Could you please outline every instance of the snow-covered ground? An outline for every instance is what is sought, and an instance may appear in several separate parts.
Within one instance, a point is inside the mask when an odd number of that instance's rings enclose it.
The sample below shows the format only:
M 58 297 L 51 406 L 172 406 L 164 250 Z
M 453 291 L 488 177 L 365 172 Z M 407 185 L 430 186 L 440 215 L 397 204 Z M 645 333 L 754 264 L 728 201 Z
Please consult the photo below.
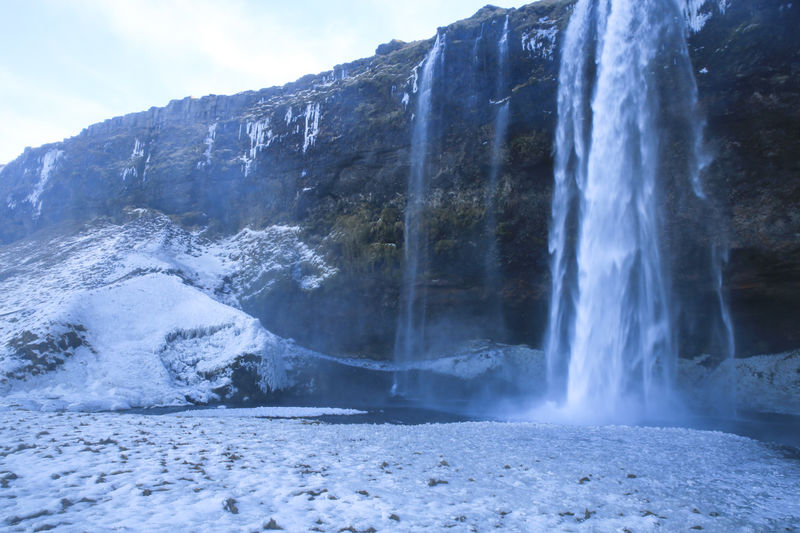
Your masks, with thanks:
M 204 418 L 228 418 L 251 417 L 276 418 L 294 418 L 328 416 L 340 416 L 366 414 L 367 411 L 352 409 L 317 407 L 296 407 L 266 406 L 247 408 L 228 408 L 221 406 L 216 408 L 200 409 L 188 409 L 175 412 L 164 416 L 170 416 Z
M 13 410 L 0 412 L 0 528 L 10 531 L 37 531 L 55 528 L 60 531 L 246 531 L 282 528 L 288 531 L 687 531 L 790 531 L 800 523 L 800 464 L 796 452 L 728 434 L 693 430 L 631 427 L 586 427 L 484 422 L 417 425 L 328 425 L 307 419 L 273 420 L 249 416 L 200 417 L 183 414 L 156 416 L 107 413 L 48 413 Z

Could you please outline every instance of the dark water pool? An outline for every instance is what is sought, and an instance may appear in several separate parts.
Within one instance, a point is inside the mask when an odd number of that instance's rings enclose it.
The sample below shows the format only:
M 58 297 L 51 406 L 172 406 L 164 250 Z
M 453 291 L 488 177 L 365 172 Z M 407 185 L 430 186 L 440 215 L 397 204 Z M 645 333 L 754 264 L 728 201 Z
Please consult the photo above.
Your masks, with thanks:
M 725 418 L 697 417 L 676 423 L 672 422 L 653 422 L 644 425 L 656 427 L 686 427 L 694 429 L 720 431 L 747 437 L 760 441 L 793 447 L 800 459 L 800 417 L 791 415 L 764 413 L 740 413 L 736 419 Z M 414 425 L 433 423 L 452 423 L 472 421 L 504 421 L 500 418 L 484 415 L 467 414 L 456 409 L 450 410 L 433 409 L 408 405 L 395 405 L 375 407 L 364 406 L 336 405 L 341 408 L 351 408 L 367 411 L 363 414 L 307 416 L 301 418 L 317 420 L 329 424 L 381 424 Z M 218 406 L 205 406 L 187 407 L 183 406 L 126 410 L 124 413 L 152 415 L 164 415 L 188 410 L 203 409 L 216 409 Z M 256 407 L 253 405 L 226 405 L 231 408 Z M 313 405 L 293 404 L 292 406 L 317 407 Z
M 800 454 L 800 417 L 789 415 L 754 413 L 741 414 L 737 419 L 698 417 L 679 423 L 653 423 L 645 425 L 656 427 L 685 427 L 702 430 L 719 431 L 743 436 L 761 441 L 796 447 Z M 409 425 L 431 423 L 445 423 L 488 420 L 501 421 L 503 419 L 484 416 L 477 416 L 411 407 L 387 407 L 379 409 L 372 409 L 362 415 L 338 416 L 322 416 L 314 418 L 326 423 L 339 424 L 400 424 Z
M 721 431 L 751 438 L 765 442 L 769 442 L 796 447 L 800 453 L 800 417 L 791 415 L 767 413 L 740 413 L 736 419 L 708 418 L 699 417 L 688 421 L 680 426 L 697 429 Z

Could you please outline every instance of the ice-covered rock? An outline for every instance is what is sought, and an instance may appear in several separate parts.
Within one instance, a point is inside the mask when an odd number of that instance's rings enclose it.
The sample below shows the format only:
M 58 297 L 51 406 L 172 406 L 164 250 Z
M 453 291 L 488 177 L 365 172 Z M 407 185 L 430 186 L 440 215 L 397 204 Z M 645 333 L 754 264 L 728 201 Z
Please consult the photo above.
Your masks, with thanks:
M 209 401 L 235 395 L 234 374 L 240 368 L 258 377 L 258 384 L 264 393 L 284 386 L 284 375 L 279 350 L 275 349 L 282 341 L 263 329 L 257 320 L 236 309 L 215 301 L 197 289 L 186 285 L 177 276 L 151 272 L 92 290 L 76 292 L 50 313 L 48 326 L 59 329 L 70 323 L 81 330 L 80 343 L 54 367 L 25 375 L 33 360 L 8 354 L 2 360 L 6 376 L 12 375 L 18 379 L 6 379 L 4 403 L 17 403 L 31 408 L 112 409 Z M 41 355 L 60 356 L 58 352 Z
M 788 414 L 800 416 L 800 351 L 796 350 L 784 353 L 760 355 L 715 363 L 708 355 L 702 355 L 692 359 L 683 359 L 679 361 L 679 378 L 690 401 L 701 404 L 716 403 L 730 398 L 737 410 L 754 412 Z
M 293 343 L 265 331 L 258 320 L 239 309 L 240 301 L 248 298 L 252 291 L 268 291 L 277 279 L 289 280 L 305 290 L 312 290 L 336 272 L 299 239 L 296 229 L 280 225 L 213 239 L 181 229 L 165 216 L 145 210 L 133 210 L 124 224 L 98 221 L 75 231 L 34 237 L 0 248 L 0 381 L 1 402 L 46 408 L 116 408 L 208 402 L 217 399 L 243 399 L 254 394 L 266 394 L 288 385 L 282 362 L 284 354 L 296 349 Z

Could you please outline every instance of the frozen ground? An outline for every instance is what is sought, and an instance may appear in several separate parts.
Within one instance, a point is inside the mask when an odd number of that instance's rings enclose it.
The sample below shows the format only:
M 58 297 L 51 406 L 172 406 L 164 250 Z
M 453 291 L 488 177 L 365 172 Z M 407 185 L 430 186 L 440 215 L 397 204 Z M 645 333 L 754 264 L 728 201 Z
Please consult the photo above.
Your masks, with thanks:
M 165 416 L 176 416 L 184 418 L 230 418 L 249 417 L 272 418 L 293 418 L 366 414 L 366 411 L 351 409 L 307 407 L 292 407 L 263 406 L 248 408 L 224 408 L 194 409 L 179 411 Z
M 681 429 L 614 427 L 578 427 L 513 423 L 478 422 L 409 426 L 387 425 L 329 425 L 306 419 L 269 420 L 234 412 L 218 417 L 133 415 L 114 413 L 39 412 L 12 410 L 0 412 L 0 527 L 12 531 L 36 531 L 54 527 L 61 531 L 250 531 L 281 527 L 288 531 L 690 531 L 791 531 L 800 521 L 800 461 L 795 450 L 778 448 L 728 434 Z

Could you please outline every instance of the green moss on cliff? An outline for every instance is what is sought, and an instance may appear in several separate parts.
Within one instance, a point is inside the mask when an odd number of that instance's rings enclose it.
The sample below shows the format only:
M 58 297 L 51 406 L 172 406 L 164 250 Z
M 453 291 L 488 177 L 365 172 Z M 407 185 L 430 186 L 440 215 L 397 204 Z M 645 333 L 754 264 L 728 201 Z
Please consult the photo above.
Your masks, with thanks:
M 550 162 L 553 148 L 552 134 L 543 130 L 534 130 L 529 133 L 516 136 L 510 142 L 509 150 L 512 163 L 525 166 L 536 166 Z
M 329 237 L 332 252 L 339 258 L 342 269 L 349 274 L 372 273 L 378 271 L 391 275 L 402 266 L 402 255 L 403 225 L 400 211 L 389 206 L 376 214 L 367 204 L 363 204 L 349 213 L 337 216 L 333 224 L 333 229 Z

